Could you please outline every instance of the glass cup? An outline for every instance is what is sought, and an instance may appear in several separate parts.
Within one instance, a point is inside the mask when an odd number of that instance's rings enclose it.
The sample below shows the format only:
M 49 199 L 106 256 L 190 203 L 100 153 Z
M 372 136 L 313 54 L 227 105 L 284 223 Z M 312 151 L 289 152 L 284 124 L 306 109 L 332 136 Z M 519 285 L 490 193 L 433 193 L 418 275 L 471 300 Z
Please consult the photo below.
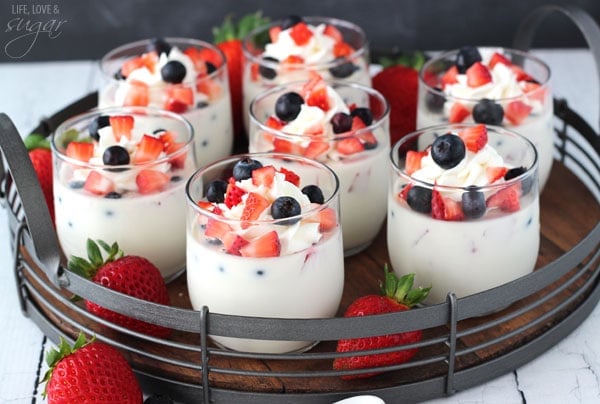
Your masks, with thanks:
M 537 148 L 539 163 L 539 191 L 543 190 L 550 173 L 554 156 L 553 101 L 549 85 L 550 69 L 543 61 L 528 53 L 512 49 L 479 47 L 478 51 L 483 65 L 491 68 L 492 83 L 478 85 L 485 82 L 484 75 L 477 75 L 474 68 L 470 75 L 474 78 L 470 81 L 464 67 L 459 70 L 457 66 L 466 66 L 462 60 L 469 59 L 464 50 L 453 50 L 442 54 L 429 60 L 420 71 L 417 122 L 417 129 L 445 123 L 465 123 L 474 122 L 502 126 L 526 136 Z
M 198 170 L 190 179 L 187 186 L 188 217 L 187 226 L 187 277 L 189 296 L 194 309 L 199 310 L 206 305 L 212 312 L 233 315 L 284 318 L 329 318 L 335 316 L 341 300 L 344 281 L 344 264 L 341 229 L 339 223 L 339 207 L 338 180 L 334 172 L 323 164 L 298 156 L 274 153 L 258 153 L 233 156 L 217 161 Z M 272 165 L 278 172 L 269 186 L 253 187 L 254 175 L 239 186 L 249 191 L 238 205 L 228 204 L 233 191 L 228 191 L 223 202 L 208 203 L 215 195 L 213 181 L 222 180 L 228 183 L 237 162 L 246 158 L 259 161 L 267 172 Z M 276 341 L 210 336 L 219 346 L 238 351 L 272 353 L 303 351 L 315 345 L 314 341 Z M 240 210 L 257 204 L 245 202 L 257 196 L 252 193 L 260 193 L 269 206 L 280 195 L 292 196 L 302 207 L 301 213 L 275 218 L 264 212 L 256 219 L 248 219 Z M 300 190 L 308 185 L 317 185 L 322 192 L 323 200 L 311 203 L 303 198 Z M 282 179 L 286 169 L 300 177 L 298 186 Z
M 538 255 L 540 239 L 538 176 L 537 152 L 533 144 L 523 136 L 500 127 L 487 127 L 488 147 L 493 147 L 499 155 L 484 149 L 473 158 L 467 152 L 468 165 L 465 159 L 456 167 L 433 174 L 440 171 L 430 158 L 421 159 L 420 153 L 429 146 L 419 141 L 448 133 L 459 133 L 474 124 L 455 124 L 431 127 L 413 132 L 400 140 L 392 147 L 387 226 L 387 243 L 392 266 L 396 274 L 416 273 L 416 283 L 433 287 L 426 302 L 435 304 L 445 301 L 447 294 L 453 291 L 459 298 L 495 287 L 530 273 L 534 268 Z M 486 186 L 488 173 L 497 177 L 498 167 L 517 168 L 497 181 Z M 420 170 L 415 171 L 415 156 L 421 161 Z M 411 146 L 419 144 L 417 151 Z M 439 185 L 440 182 L 454 185 Z
M 66 256 L 87 257 L 86 239 L 100 239 L 110 244 L 116 241 L 126 254 L 144 256 L 158 267 L 166 281 L 171 281 L 185 270 L 185 193 L 184 188 L 186 180 L 196 169 L 193 145 L 193 130 L 189 122 L 179 115 L 171 112 L 142 107 L 116 107 L 96 110 L 70 118 L 58 127 L 52 137 L 54 200 L 57 234 L 62 248 Z M 169 138 L 169 143 L 163 142 L 165 149 L 156 159 L 142 159 L 134 152 L 136 140 L 142 138 L 146 133 L 158 141 Z M 127 116 L 133 117 L 134 123 L 129 140 L 122 134 L 120 143 L 109 140 L 112 133 L 108 120 L 122 118 Z M 132 154 L 128 164 L 104 164 L 103 153 L 112 144 L 120 144 Z M 103 119 L 108 127 L 101 129 L 101 141 L 92 141 L 91 134 Z M 74 147 L 79 143 L 93 143 L 93 151 L 85 147 Z
M 233 129 L 228 74 L 225 56 L 220 49 L 209 43 L 195 39 L 179 38 L 165 38 L 166 45 L 151 39 L 142 40 L 123 45 L 107 53 L 101 60 L 101 67 L 105 80 L 105 85 L 99 92 L 99 107 L 120 106 L 148 106 L 182 114 L 191 124 L 194 130 L 196 158 L 199 164 L 205 164 L 216 159 L 230 155 L 233 147 Z M 179 79 L 168 78 L 169 82 L 165 81 L 162 72 L 165 65 L 171 62 L 180 62 L 185 67 L 185 75 L 180 83 L 176 83 Z M 166 46 L 171 47 L 167 57 L 165 52 L 158 58 L 156 50 Z M 124 77 L 123 72 L 128 74 Z
M 243 87 L 243 100 L 244 110 L 248 111 L 251 101 L 259 94 L 270 88 L 287 82 L 307 80 L 311 72 L 315 72 L 328 80 L 355 82 L 371 87 L 371 77 L 369 73 L 369 50 L 366 35 L 360 27 L 350 22 L 334 18 L 313 16 L 301 18 L 313 33 L 307 44 L 297 45 L 290 35 L 292 28 L 280 30 L 290 25 L 289 19 L 277 21 L 256 29 L 248 34 L 242 42 L 244 58 Z M 248 115 L 244 114 L 245 129 L 248 129 Z M 337 51 L 335 43 L 342 43 L 350 46 L 337 45 Z M 281 31 L 277 35 L 273 35 L 272 31 Z
M 302 121 L 302 114 L 297 119 L 280 128 L 274 128 L 269 122 L 276 119 L 275 106 L 281 96 L 290 92 L 302 93 L 306 82 L 293 82 L 273 88 L 257 96 L 250 105 L 249 151 L 253 152 L 282 151 L 305 156 L 326 163 L 337 175 L 340 182 L 340 193 L 344 247 L 345 255 L 349 256 L 357 253 L 368 247 L 380 231 L 386 216 L 388 169 L 387 157 L 390 149 L 389 132 L 389 106 L 384 97 L 374 89 L 357 84 L 337 82 L 327 84 L 329 90 L 338 94 L 330 99 L 330 104 L 341 103 L 349 112 L 351 108 L 369 109 L 372 116 L 372 122 L 338 134 L 333 133 L 330 121 L 335 110 L 331 109 L 324 114 L 323 120 L 317 123 L 325 129 L 320 133 L 303 134 L 297 129 L 303 127 L 302 122 L 298 125 L 293 122 Z M 336 110 L 341 109 L 342 105 L 335 105 Z

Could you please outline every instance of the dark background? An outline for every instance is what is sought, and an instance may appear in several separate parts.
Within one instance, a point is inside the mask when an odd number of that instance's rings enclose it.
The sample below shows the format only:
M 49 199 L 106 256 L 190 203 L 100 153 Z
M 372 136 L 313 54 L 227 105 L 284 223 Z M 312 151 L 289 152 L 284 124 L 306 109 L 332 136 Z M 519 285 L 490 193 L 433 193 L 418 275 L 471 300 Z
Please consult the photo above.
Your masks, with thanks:
M 0 0 L 0 7 L 0 61 L 27 61 L 83 59 L 99 59 L 104 53 L 117 46 L 135 40 L 158 36 L 174 36 L 191 37 L 212 41 L 211 27 L 219 24 L 228 13 L 238 18 L 246 13 L 262 10 L 264 15 L 274 20 L 290 14 L 333 16 L 355 22 L 365 30 L 374 53 L 394 47 L 404 50 L 440 50 L 454 48 L 467 44 L 501 46 L 510 46 L 517 25 L 533 9 L 544 4 L 575 4 L 588 11 L 596 20 L 600 20 L 600 0 L 547 1 L 539 0 L 296 0 L 155 0 L 151 1 L 128 0 L 83 1 L 75 0 Z M 584 47 L 585 43 L 576 28 L 563 15 L 555 14 L 540 27 L 534 43 L 534 47 Z M 35 42 L 33 34 L 14 42 L 7 49 L 7 44 L 17 36 L 27 33 L 24 29 L 27 20 L 32 28 L 35 22 L 50 24 L 53 19 L 66 22 L 50 38 L 48 33 L 40 32 Z M 52 13 L 32 14 L 32 7 L 46 4 L 57 6 Z M 10 23 L 16 18 L 23 18 L 22 31 L 9 30 Z M 30 15 L 17 14 L 16 5 L 27 5 Z

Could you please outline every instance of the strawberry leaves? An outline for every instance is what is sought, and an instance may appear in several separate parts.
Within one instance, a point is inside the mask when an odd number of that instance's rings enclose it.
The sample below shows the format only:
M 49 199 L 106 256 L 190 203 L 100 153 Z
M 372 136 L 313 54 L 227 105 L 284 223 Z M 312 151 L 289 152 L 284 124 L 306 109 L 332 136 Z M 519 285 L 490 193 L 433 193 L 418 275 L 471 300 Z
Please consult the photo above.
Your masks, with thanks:
M 106 263 L 118 260 L 119 258 L 123 257 L 124 254 L 116 242 L 110 245 L 101 240 L 97 240 L 97 243 L 88 238 L 86 242 L 87 256 L 88 254 L 87 260 L 84 258 L 76 256 L 70 256 L 68 263 L 68 269 L 77 274 L 88 279 L 93 277 L 97 270 Z M 107 257 L 104 259 L 100 247 L 107 253 Z

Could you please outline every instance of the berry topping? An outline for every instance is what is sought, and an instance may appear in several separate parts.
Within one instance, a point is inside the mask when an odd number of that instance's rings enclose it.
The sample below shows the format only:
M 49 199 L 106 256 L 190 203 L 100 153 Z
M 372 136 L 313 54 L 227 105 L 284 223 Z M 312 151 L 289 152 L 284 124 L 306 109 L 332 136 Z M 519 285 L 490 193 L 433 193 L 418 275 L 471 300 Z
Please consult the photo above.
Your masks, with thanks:
M 264 235 L 252 240 L 242 247 L 239 250 L 242 256 L 247 257 L 255 257 L 259 258 L 266 257 L 276 257 L 280 255 L 281 249 L 281 244 L 277 232 L 273 230 L 274 231 L 269 232 Z
M 150 93 L 148 85 L 146 83 L 138 82 L 132 82 L 130 86 L 127 88 L 127 92 L 123 101 L 123 106 L 147 106 L 150 101 Z
M 482 61 L 482 58 L 477 48 L 473 46 L 464 46 L 459 49 L 457 54 L 455 64 L 459 73 L 464 74 L 474 63 Z
M 276 70 L 272 68 L 262 64 L 259 67 L 259 73 L 263 78 L 271 80 L 275 78 L 277 74 Z M 263 61 L 279 63 L 279 60 L 273 57 L 267 56 L 263 58 Z
M 283 19 L 280 25 L 281 30 L 285 30 L 293 27 L 297 24 L 304 21 L 303 20 L 301 16 L 296 15 L 289 15 Z
M 304 187 L 303 187 L 301 191 L 304 194 L 308 197 L 311 203 L 323 204 L 324 202 L 324 196 L 320 188 L 316 185 L 308 185 Z
M 225 200 L 225 193 L 227 189 L 227 182 L 220 180 L 215 180 L 208 184 L 206 192 L 206 197 L 209 202 L 218 203 L 223 203 Z
M 474 107 L 472 112 L 473 120 L 477 123 L 487 124 L 492 125 L 501 125 L 504 116 L 504 112 L 502 106 L 495 102 L 489 99 L 485 98 L 479 101 Z
M 251 221 L 259 219 L 261 214 L 270 204 L 270 202 L 259 194 L 254 192 L 248 194 L 240 220 L 242 221 L 241 228 L 247 228 L 250 224 L 244 221 Z
M 156 52 L 157 55 L 162 55 L 160 54 L 164 53 L 168 56 L 172 47 L 167 41 L 162 38 L 153 38 L 148 45 L 147 50 L 149 52 Z
M 252 171 L 252 183 L 257 186 L 261 186 L 269 187 L 273 184 L 274 178 L 276 171 L 272 165 L 262 166 L 264 167 L 257 168 Z
M 492 77 L 489 69 L 480 62 L 475 62 L 472 66 L 467 69 L 466 73 L 467 81 L 467 85 L 470 87 L 479 87 L 488 83 L 492 82 Z
M 454 66 L 450 67 L 442 76 L 440 80 L 442 87 L 443 88 L 448 85 L 454 84 L 458 82 L 458 81 L 457 77 L 459 73 L 457 68 L 454 64 Z
M 450 110 L 448 119 L 450 123 L 461 123 L 466 118 L 470 115 L 469 109 L 459 102 L 455 102 L 452 106 Z
M 253 170 L 257 169 L 262 167 L 262 165 L 259 161 L 252 159 L 249 157 L 245 157 L 236 162 L 233 168 L 233 178 L 237 181 L 241 181 L 252 177 Z
M 304 156 L 311 159 L 314 159 L 318 157 L 329 150 L 329 143 L 321 141 L 311 141 L 304 151 Z
M 434 189 L 432 192 L 431 209 L 431 214 L 432 218 L 441 220 L 452 221 L 459 221 L 464 219 L 464 214 L 461 208 L 460 203 L 450 198 L 446 198 L 441 195 L 440 192 Z
M 320 224 L 319 229 L 322 233 L 333 229 L 337 226 L 337 215 L 336 211 L 332 208 L 325 208 L 319 212 L 318 216 L 319 224 Z
M 93 143 L 72 141 L 68 144 L 65 152 L 67 156 L 76 159 L 80 161 L 87 162 L 92 158 L 94 150 Z
M 283 94 L 276 100 L 275 109 L 276 116 L 282 121 L 287 122 L 294 120 L 299 114 L 301 109 L 301 105 L 304 104 L 304 100 L 301 95 L 295 92 L 289 92 L 284 94 Z
M 160 156 L 163 151 L 164 145 L 162 141 L 158 138 L 148 135 L 144 135 L 138 145 L 133 158 L 133 162 L 137 164 L 149 162 L 156 160 Z
M 476 187 L 469 187 L 470 189 L 462 194 L 461 198 L 462 204 L 462 210 L 466 218 L 471 219 L 476 219 L 482 217 L 485 213 L 486 209 L 486 205 L 485 196 L 482 192 L 476 190 Z
M 321 87 L 312 89 L 312 90 L 306 100 L 307 105 L 312 106 L 318 107 L 324 111 L 328 111 L 330 107 L 329 102 L 326 86 Z
M 136 177 L 136 185 L 138 186 L 138 190 L 140 194 L 149 194 L 161 191 L 170 181 L 169 175 L 165 173 L 155 170 L 145 169 L 140 171 Z
M 362 151 L 366 148 L 361 141 L 356 137 L 349 137 L 344 139 L 343 139 L 336 142 L 336 148 L 339 153 L 345 155 L 351 155 Z
M 162 67 L 161 72 L 162 79 L 166 82 L 176 84 L 181 83 L 185 77 L 187 72 L 185 66 L 180 62 L 176 60 L 173 60 L 168 62 Z
M 520 187 L 518 184 L 500 190 L 496 193 L 492 195 L 487 199 L 486 204 L 488 208 L 498 208 L 503 211 L 508 212 L 514 212 L 520 209 L 519 193 Z
M 461 162 L 466 155 L 465 144 L 460 137 L 450 133 L 448 133 L 436 138 L 431 147 L 431 154 L 432 158 L 437 165 L 444 169 L 449 169 L 454 167 Z
M 232 231 L 231 226 L 224 222 L 213 218 L 209 218 L 206 225 L 205 234 L 206 237 L 213 238 L 224 241 L 226 234 Z
M 488 64 L 490 69 L 493 69 L 495 65 L 499 63 L 507 66 L 511 66 L 512 62 L 505 56 L 500 53 L 496 52 L 495 52 L 490 59 L 489 63 Z
M 297 22 L 291 29 L 290 33 L 290 37 L 294 40 L 295 44 L 299 46 L 306 46 L 313 36 L 312 32 L 306 23 L 302 22 Z
M 421 162 L 422 158 L 428 155 L 428 150 L 420 151 L 409 150 L 406 154 L 405 163 L 405 171 L 407 175 L 412 175 L 413 173 L 421 168 Z
M 486 177 L 489 183 L 492 184 L 502 178 L 503 178 L 508 169 L 507 167 L 492 167 L 490 166 L 485 168 Z
M 85 181 L 84 188 L 87 191 L 97 195 L 105 195 L 113 191 L 115 187 L 113 181 L 105 177 L 97 171 L 91 171 Z
M 235 185 L 235 178 L 231 177 L 228 184 L 225 196 L 225 200 L 224 202 L 227 207 L 230 208 L 237 205 L 242 201 L 242 196 L 247 192 Z
M 274 219 L 281 219 L 288 218 L 300 215 L 301 211 L 301 206 L 295 198 L 288 196 L 281 196 L 276 199 L 271 206 L 271 214 Z M 281 224 L 291 224 L 295 223 L 298 219 L 282 222 Z
M 134 120 L 133 116 L 125 115 L 114 115 L 109 117 L 109 121 L 110 125 L 113 130 L 113 134 L 117 142 L 120 141 L 121 137 L 131 138 L 131 132 L 133 128 L 134 124 Z
M 352 116 L 342 112 L 337 112 L 339 113 L 334 114 L 331 120 L 332 128 L 334 133 L 339 134 L 337 133 L 342 133 L 350 131 L 352 124 L 352 120 L 353 122 Z
M 88 128 L 90 136 L 95 140 L 98 141 L 100 137 L 98 131 L 102 128 L 108 126 L 110 126 L 110 123 L 109 116 L 105 115 L 100 115 L 93 119 L 90 123 Z
M 241 256 L 240 249 L 248 244 L 248 241 L 241 236 L 235 233 L 231 232 L 226 234 L 225 234 L 222 240 L 225 251 L 233 255 Z
M 351 112 L 351 116 L 354 117 L 359 117 L 363 122 L 367 126 L 372 124 L 373 120 L 373 115 L 370 109 L 365 107 L 360 107 L 353 109 Z
M 125 165 L 130 163 L 130 156 L 128 152 L 124 147 L 118 145 L 114 145 L 105 149 L 102 157 L 104 165 L 110 165 L 114 166 L 119 165 Z
M 357 70 L 360 69 L 350 61 L 343 62 L 342 61 L 346 59 L 345 57 L 338 57 L 333 60 L 341 63 L 328 69 L 333 77 L 340 78 L 346 78 L 350 76 Z
M 418 212 L 425 213 L 430 213 L 432 208 L 431 202 L 432 198 L 432 191 L 431 189 L 415 185 L 410 187 L 406 193 L 406 200 L 408 205 L 414 210 Z
M 486 126 L 482 124 L 466 128 L 458 134 L 458 135 L 465 145 L 468 150 L 475 153 L 482 149 L 487 143 L 488 139 Z
M 525 173 L 526 169 L 523 167 L 516 167 L 510 169 L 505 173 L 504 178 L 507 181 L 511 179 L 515 178 Z M 521 190 L 523 196 L 529 193 L 533 185 L 533 178 L 530 176 L 522 180 L 521 185 Z
M 524 119 L 531 113 L 532 107 L 528 105 L 521 101 L 517 100 L 518 101 L 513 101 L 509 103 L 506 107 L 505 111 L 505 115 L 511 124 L 516 125 L 521 124 Z
M 285 168 L 286 167 L 280 167 L 279 172 L 285 175 L 285 181 L 287 181 L 293 184 L 297 187 L 299 186 L 300 182 L 300 177 L 294 172 Z

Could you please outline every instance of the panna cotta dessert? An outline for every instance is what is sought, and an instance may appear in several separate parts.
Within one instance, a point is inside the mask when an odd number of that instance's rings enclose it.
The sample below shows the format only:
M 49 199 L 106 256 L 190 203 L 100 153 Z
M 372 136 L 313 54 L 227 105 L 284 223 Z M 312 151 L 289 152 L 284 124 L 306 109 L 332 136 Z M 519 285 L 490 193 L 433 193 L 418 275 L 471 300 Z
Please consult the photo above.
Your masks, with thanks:
M 233 147 L 233 134 L 231 104 L 226 61 L 224 55 L 217 47 L 199 40 L 180 38 L 159 38 L 150 40 L 143 40 L 124 45 L 111 51 L 101 59 L 101 68 L 107 81 L 105 86 L 99 92 L 99 107 L 124 106 L 147 106 L 182 114 L 191 124 L 194 130 L 196 154 L 199 164 L 206 164 L 216 159 L 230 155 Z
M 140 107 L 132 108 L 112 108 L 97 110 L 71 118 L 58 127 L 52 138 L 52 146 L 54 165 L 54 200 L 57 236 L 65 256 L 87 257 L 86 239 L 102 240 L 110 244 L 116 241 L 127 254 L 143 256 L 157 266 L 166 281 L 172 280 L 185 269 L 185 182 L 196 169 L 193 144 L 193 131 L 189 123 L 178 114 Z
M 211 312 L 232 315 L 282 318 L 329 318 L 335 316 L 341 300 L 344 281 L 344 264 L 341 229 L 339 219 L 338 179 L 326 165 L 302 157 L 276 153 L 250 154 L 224 159 L 201 169 L 190 178 L 187 187 L 188 206 L 187 243 L 187 275 L 188 291 L 193 308 L 199 310 L 206 305 Z M 277 341 L 237 338 L 212 335 L 212 339 L 218 344 L 229 349 L 248 352 L 277 353 L 305 350 L 314 345 L 315 341 Z
M 253 31 L 241 42 L 245 60 L 243 78 L 243 105 L 247 111 L 251 102 L 258 94 L 272 87 L 293 81 L 308 80 L 310 72 L 315 72 L 328 80 L 355 82 L 371 87 L 371 78 L 369 71 L 369 50 L 365 33 L 359 26 L 347 21 L 325 17 L 303 17 L 292 15 Z M 248 129 L 247 114 L 245 124 Z
M 417 129 L 445 123 L 479 123 L 502 126 L 523 135 L 533 142 L 538 152 L 540 192 L 549 178 L 554 156 L 553 101 L 549 85 L 550 69 L 544 62 L 530 54 L 516 50 L 500 48 L 473 47 L 469 46 L 445 53 L 428 61 L 423 67 L 419 75 L 419 88 L 417 122 Z
M 254 152 L 282 152 L 300 155 L 325 163 L 337 174 L 340 182 L 340 194 L 344 248 L 347 257 L 366 248 L 378 234 L 386 217 L 387 196 L 389 141 L 389 107 L 384 97 L 374 89 L 356 84 L 334 82 L 328 83 L 314 72 L 308 81 L 289 83 L 273 88 L 255 98 L 250 106 L 249 151 Z
M 388 208 L 387 233 L 388 250 L 394 271 L 400 275 L 415 272 L 417 283 L 433 287 L 426 302 L 435 304 L 445 301 L 448 293 L 453 292 L 459 298 L 492 288 L 524 276 L 533 270 L 538 256 L 540 233 L 537 153 L 532 143 L 524 137 L 499 127 L 491 127 L 481 124 L 454 124 L 427 128 L 408 135 L 395 144 L 391 153 L 391 175 Z M 420 137 L 435 141 L 416 150 L 406 145 L 422 144 Z

